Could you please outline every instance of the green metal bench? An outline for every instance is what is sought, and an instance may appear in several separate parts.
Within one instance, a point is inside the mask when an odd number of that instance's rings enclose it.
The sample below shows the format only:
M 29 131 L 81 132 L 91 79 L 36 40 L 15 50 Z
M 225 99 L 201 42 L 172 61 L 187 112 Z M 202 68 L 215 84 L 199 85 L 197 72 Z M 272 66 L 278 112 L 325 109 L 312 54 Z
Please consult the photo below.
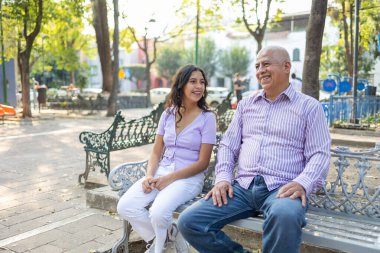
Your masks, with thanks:
M 325 186 L 317 193 L 312 194 L 309 198 L 309 208 L 306 215 L 307 225 L 303 229 L 302 239 L 303 243 L 301 252 L 331 252 L 380 253 L 380 187 L 379 182 L 380 160 L 380 142 L 375 148 L 363 151 L 352 151 L 347 148 L 337 148 L 331 150 L 332 160 L 330 171 Z M 110 173 L 108 180 L 112 189 L 118 191 L 119 196 L 125 193 L 132 184 L 145 175 L 147 161 L 122 164 L 114 168 Z M 236 221 L 227 226 L 249 230 L 256 234 L 262 234 L 263 217 L 259 216 Z M 176 216 L 193 203 L 204 196 L 211 188 L 213 184 L 214 161 L 209 166 L 204 186 L 203 193 L 191 201 L 180 206 L 173 215 Z M 112 252 L 128 252 L 128 245 L 131 228 L 130 224 L 124 220 L 124 230 L 122 238 L 113 245 Z M 214 155 L 212 160 L 216 160 L 217 144 L 214 149 Z M 311 245 L 318 248 L 311 249 Z M 220 139 L 220 135 L 218 135 L 218 144 Z M 252 247 L 257 245 L 252 242 Z
M 235 112 L 235 110 L 231 108 L 231 97 L 233 93 L 231 91 L 226 98 L 222 101 L 222 103 L 218 105 L 215 111 L 215 112 L 217 116 L 217 131 L 224 133 L 227 129 L 230 123 L 231 122 Z
M 132 120 L 126 122 L 120 111 L 116 114 L 112 125 L 105 131 L 101 133 L 97 133 L 85 131 L 79 134 L 79 139 L 81 143 L 85 144 L 84 149 L 86 153 L 86 164 L 84 173 L 80 174 L 77 182 L 82 183 L 82 177 L 87 180 L 90 169 L 94 171 L 98 167 L 100 168 L 100 172 L 105 173 L 108 179 L 108 177 L 110 170 L 110 152 L 116 151 L 153 143 L 155 138 L 156 131 L 160 117 L 164 109 L 164 103 L 160 103 L 150 114 L 141 118 Z

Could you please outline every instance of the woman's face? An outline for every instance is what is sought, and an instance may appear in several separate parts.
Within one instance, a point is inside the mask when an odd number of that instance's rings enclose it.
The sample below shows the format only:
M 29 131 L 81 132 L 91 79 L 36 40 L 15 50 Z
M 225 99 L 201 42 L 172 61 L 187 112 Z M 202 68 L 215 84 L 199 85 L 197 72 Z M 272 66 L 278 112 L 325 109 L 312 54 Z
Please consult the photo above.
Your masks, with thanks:
M 183 103 L 197 103 L 202 97 L 204 93 L 206 85 L 205 79 L 200 71 L 193 71 L 191 75 L 188 82 L 187 83 L 183 88 L 183 95 L 184 93 L 183 99 Z

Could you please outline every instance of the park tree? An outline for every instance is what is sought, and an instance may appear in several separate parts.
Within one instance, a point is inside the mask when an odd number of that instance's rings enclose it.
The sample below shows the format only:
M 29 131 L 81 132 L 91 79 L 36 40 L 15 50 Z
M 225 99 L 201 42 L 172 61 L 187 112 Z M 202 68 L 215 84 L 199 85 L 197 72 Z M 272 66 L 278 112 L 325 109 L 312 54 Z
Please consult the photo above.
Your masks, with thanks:
M 331 24 L 338 28 L 339 34 L 339 38 L 336 44 L 332 45 L 324 45 L 323 47 L 321 59 L 321 68 L 324 73 L 337 73 L 341 75 L 353 76 L 354 40 L 355 33 L 354 28 L 355 22 L 354 18 L 355 4 L 354 0 L 334 0 L 327 14 L 331 19 Z M 358 68 L 359 74 L 365 77 L 372 71 L 379 56 L 379 52 L 377 46 L 377 36 L 380 32 L 380 17 L 378 14 L 378 6 L 380 2 L 379 0 L 374 1 L 370 0 L 362 0 L 359 14 L 360 16 L 359 22 L 360 28 L 359 35 Z
M 67 71 L 69 74 L 69 80 L 65 80 L 64 84 L 68 86 L 68 82 L 77 85 L 76 81 L 76 77 L 80 75 L 85 76 L 81 73 L 85 72 L 85 64 L 80 63 L 79 52 L 89 56 L 95 54 L 91 48 L 91 44 L 93 40 L 92 36 L 84 33 L 85 25 L 83 17 L 84 13 L 86 7 L 83 0 L 72 1 L 68 0 L 64 0 L 58 2 L 46 4 L 46 9 L 43 21 L 43 26 L 39 36 L 36 40 L 34 50 L 32 54 L 30 66 L 33 67 L 33 73 L 37 76 L 46 76 L 45 71 Z M 47 80 L 42 80 L 45 84 Z M 55 81 L 56 86 L 58 81 Z
M 319 73 L 320 59 L 322 47 L 322 42 L 325 23 L 327 8 L 327 0 L 313 0 L 312 3 L 310 16 L 307 29 L 306 37 L 305 58 L 303 67 L 302 82 L 302 92 L 319 100 Z
M 249 67 L 251 60 L 250 52 L 247 48 L 238 46 L 234 46 L 232 47 L 227 49 L 221 50 L 219 54 L 219 58 L 220 72 L 231 79 L 232 80 L 235 73 L 239 72 L 241 76 L 245 76 L 248 73 Z
M 195 31 L 195 38 L 193 52 L 192 63 L 199 65 L 200 63 L 200 49 L 201 43 L 207 42 L 207 40 L 201 40 L 201 35 L 209 31 L 222 30 L 224 29 L 220 22 L 223 18 L 222 11 L 222 6 L 223 2 L 218 0 L 201 1 L 199 0 L 183 0 L 181 5 L 177 13 L 181 16 L 184 21 L 184 25 L 181 27 L 186 27 L 186 31 Z M 208 45 L 203 45 L 204 48 Z M 192 53 L 189 50 L 188 53 Z
M 17 60 L 22 88 L 22 102 L 23 106 L 22 117 L 32 117 L 30 102 L 30 83 L 29 79 L 30 73 L 30 59 L 36 37 L 37 37 L 41 29 L 44 10 L 44 1 L 42 0 L 17 1 L 5 0 L 4 3 L 4 9 L 8 20 L 13 25 L 11 33 L 12 33 L 11 37 L 15 38 Z M 8 35 L 4 35 L 5 38 Z
M 117 93 L 119 85 L 119 80 L 118 76 L 119 70 L 119 19 L 118 0 L 113 0 L 114 18 L 113 44 L 113 51 L 112 74 L 112 79 L 113 81 L 108 101 L 107 116 L 110 117 L 115 115 L 117 110 Z
M 112 63 L 110 43 L 110 38 L 108 22 L 107 11 L 107 0 L 92 0 L 93 20 L 93 24 L 95 31 L 96 36 L 96 40 L 100 62 L 101 63 L 102 77 L 103 84 L 102 86 L 103 91 L 111 92 L 113 83 L 112 76 Z
M 168 44 L 164 46 L 159 50 L 157 57 L 156 65 L 159 75 L 169 81 L 169 84 L 171 84 L 172 78 L 175 74 L 178 69 L 184 64 L 184 49 L 183 47 L 178 45 L 179 44 Z
M 215 74 L 218 61 L 218 52 L 217 50 L 215 41 L 210 38 L 205 37 L 200 39 L 199 46 L 198 66 L 204 70 L 208 78 L 212 77 Z M 185 63 L 195 63 L 195 58 L 194 60 L 195 54 L 192 52 L 194 52 L 192 48 L 188 48 L 186 51 L 185 58 Z
M 274 2 L 284 2 L 281 0 L 257 0 L 253 1 L 241 0 L 234 0 L 231 2 L 235 5 L 239 5 L 241 9 L 241 16 L 237 18 L 237 23 L 243 23 L 246 29 L 249 33 L 255 40 L 257 43 L 257 54 L 261 50 L 264 38 L 268 25 L 270 17 L 270 13 L 271 7 Z M 281 10 L 277 10 L 274 19 L 279 20 L 281 14 L 282 14 Z
M 145 29 L 145 32 L 141 40 L 139 38 L 136 33 L 136 31 L 133 27 L 129 26 L 128 27 L 128 28 L 135 42 L 138 46 L 139 49 L 143 52 L 144 56 L 145 70 L 146 80 L 147 86 L 146 84 L 147 102 L 147 106 L 151 105 L 150 104 L 150 95 L 149 91 L 151 88 L 151 80 L 150 75 L 152 66 L 156 60 L 157 56 L 157 44 L 159 40 L 159 37 L 148 38 L 148 29 Z

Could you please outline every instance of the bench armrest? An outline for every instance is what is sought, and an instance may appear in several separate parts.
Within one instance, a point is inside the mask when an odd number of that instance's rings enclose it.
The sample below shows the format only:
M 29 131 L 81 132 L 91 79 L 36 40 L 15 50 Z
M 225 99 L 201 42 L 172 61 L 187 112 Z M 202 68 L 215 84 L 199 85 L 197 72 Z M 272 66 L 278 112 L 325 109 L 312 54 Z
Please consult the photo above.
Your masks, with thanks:
M 145 176 L 148 160 L 143 160 L 145 161 L 136 162 L 124 163 L 119 165 L 112 169 L 109 175 L 108 180 L 110 186 L 113 190 L 118 191 L 118 195 L 121 196 L 132 186 L 132 184 L 136 182 L 141 178 Z
M 109 148 L 108 148 L 111 132 L 108 130 L 102 133 L 97 133 L 86 131 L 80 133 L 79 138 L 80 142 L 85 145 L 85 149 L 87 150 L 108 151 Z

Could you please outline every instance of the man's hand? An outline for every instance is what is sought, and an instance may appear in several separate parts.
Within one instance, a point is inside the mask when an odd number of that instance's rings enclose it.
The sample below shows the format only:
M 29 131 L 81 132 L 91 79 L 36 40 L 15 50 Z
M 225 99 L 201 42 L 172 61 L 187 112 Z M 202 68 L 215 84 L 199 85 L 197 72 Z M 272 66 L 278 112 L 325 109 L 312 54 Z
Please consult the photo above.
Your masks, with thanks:
M 278 192 L 276 197 L 279 198 L 291 197 L 289 198 L 292 199 L 301 198 L 302 203 L 302 207 L 306 207 L 306 193 L 303 187 L 303 186 L 296 182 L 292 181 L 288 183 L 280 188 Z
M 142 182 L 142 186 L 144 193 L 149 193 L 154 189 L 154 185 L 152 185 L 152 183 L 153 177 L 151 176 L 146 176 L 144 180 Z
M 213 204 L 222 207 L 223 203 L 225 205 L 227 205 L 228 201 L 227 194 L 228 192 L 228 197 L 232 198 L 233 196 L 233 190 L 232 186 L 229 182 L 225 181 L 220 181 L 222 182 L 219 182 L 209 191 L 205 197 L 206 201 L 211 195 L 213 202 Z

